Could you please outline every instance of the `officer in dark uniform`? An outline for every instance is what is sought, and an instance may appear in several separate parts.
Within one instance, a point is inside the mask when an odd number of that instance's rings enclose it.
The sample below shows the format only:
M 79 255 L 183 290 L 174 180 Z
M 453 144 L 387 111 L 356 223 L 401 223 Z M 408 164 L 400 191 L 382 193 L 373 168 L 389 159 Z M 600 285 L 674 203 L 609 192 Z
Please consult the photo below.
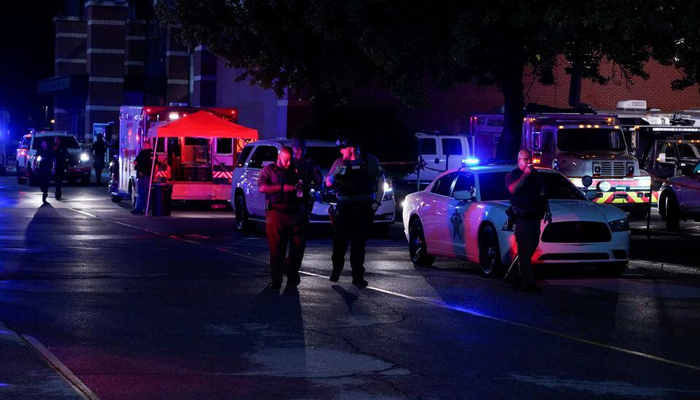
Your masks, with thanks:
M 287 284 L 295 286 L 300 283 L 299 269 L 301 265 L 308 227 L 308 216 L 303 197 L 303 187 L 299 184 L 300 176 L 297 170 L 292 165 L 292 151 L 290 147 L 284 146 L 279 152 L 276 163 L 268 165 L 262 169 L 258 181 L 259 191 L 265 194 L 266 204 L 266 230 L 270 252 L 270 258 L 271 278 L 268 286 L 274 289 L 282 288 L 283 274 L 287 276 Z M 289 255 L 285 258 L 287 247 L 289 245 Z
M 515 219 L 515 225 L 514 232 L 517 248 L 519 267 L 510 268 L 503 280 L 517 287 L 522 287 L 523 291 L 538 292 L 542 290 L 535 282 L 532 265 L 532 258 L 538 246 L 540 237 L 540 225 L 543 218 L 547 221 L 551 221 L 551 216 L 548 212 L 546 193 L 546 188 L 541 178 L 531 163 L 531 154 L 528 150 L 524 149 L 518 153 L 518 167 L 506 175 L 505 183 L 510 193 L 510 200 Z
M 333 254 L 332 256 L 333 270 L 330 276 L 331 282 L 337 282 L 344 265 L 348 244 L 352 241 L 350 260 L 352 270 L 353 284 L 359 287 L 366 287 L 368 283 L 364 278 L 365 270 L 364 266 L 366 241 L 373 222 L 374 215 L 381 202 L 383 191 L 384 172 L 376 158 L 368 154 L 362 154 L 358 142 L 349 138 L 339 141 L 341 157 L 334 162 L 326 179 L 326 186 L 337 189 L 338 202 L 336 207 L 337 213 L 334 222 Z
M 308 204 L 307 209 L 308 213 L 311 213 L 314 200 L 310 194 L 311 189 L 319 189 L 323 182 L 323 175 L 321 170 L 317 163 L 312 159 L 306 156 L 306 144 L 304 138 L 294 138 L 292 141 L 291 146 L 293 153 L 293 165 L 299 174 L 303 184 L 304 198 L 305 203 Z
M 40 145 L 40 149 L 37 151 L 38 169 L 37 173 L 38 181 L 42 194 L 42 201 L 45 205 L 47 202 L 48 190 L 53 168 L 54 168 L 54 151 L 50 149 L 46 140 L 43 140 Z
M 54 151 L 55 165 L 55 198 L 59 201 L 62 197 L 62 185 L 65 174 L 68 168 L 68 153 L 66 147 L 62 143 L 60 138 L 56 136 L 55 141 Z
M 102 138 L 102 135 L 97 135 L 95 141 L 91 147 L 91 151 L 93 155 L 93 166 L 95 170 L 96 176 L 96 182 L 99 186 L 101 183 L 101 176 L 105 163 L 105 156 L 107 148 L 105 143 Z

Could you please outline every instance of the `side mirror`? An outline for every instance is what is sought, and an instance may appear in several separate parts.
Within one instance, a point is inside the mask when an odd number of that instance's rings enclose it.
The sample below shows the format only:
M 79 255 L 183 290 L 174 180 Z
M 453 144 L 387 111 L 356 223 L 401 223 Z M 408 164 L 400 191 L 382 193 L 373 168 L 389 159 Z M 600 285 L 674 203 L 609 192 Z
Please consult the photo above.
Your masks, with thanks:
M 456 200 L 468 202 L 471 201 L 475 201 L 475 197 L 474 192 L 473 190 L 461 190 L 459 191 L 455 191 L 453 192 L 453 196 Z
M 588 175 L 586 175 L 582 178 L 581 182 L 582 184 L 586 189 L 592 185 L 593 181 L 592 177 Z
M 658 161 L 662 163 L 665 163 L 666 161 L 666 154 L 664 153 L 662 153 L 658 155 L 657 160 Z

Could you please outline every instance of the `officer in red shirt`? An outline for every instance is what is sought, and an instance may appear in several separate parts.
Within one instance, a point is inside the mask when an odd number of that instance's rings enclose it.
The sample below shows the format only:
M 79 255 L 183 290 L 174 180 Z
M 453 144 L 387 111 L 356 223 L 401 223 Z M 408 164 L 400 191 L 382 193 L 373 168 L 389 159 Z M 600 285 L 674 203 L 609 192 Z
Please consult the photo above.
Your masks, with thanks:
M 284 146 L 279 152 L 276 163 L 268 165 L 262 169 L 258 181 L 259 191 L 265 195 L 266 203 L 266 230 L 270 253 L 270 260 L 271 278 L 268 286 L 273 289 L 281 288 L 284 273 L 287 277 L 287 285 L 297 286 L 300 282 L 299 269 L 301 265 L 308 229 L 308 215 L 304 205 L 303 189 L 299 184 L 300 176 L 297 170 L 292 167 L 292 151 L 290 147 Z M 289 253 L 286 257 L 286 250 L 289 245 Z

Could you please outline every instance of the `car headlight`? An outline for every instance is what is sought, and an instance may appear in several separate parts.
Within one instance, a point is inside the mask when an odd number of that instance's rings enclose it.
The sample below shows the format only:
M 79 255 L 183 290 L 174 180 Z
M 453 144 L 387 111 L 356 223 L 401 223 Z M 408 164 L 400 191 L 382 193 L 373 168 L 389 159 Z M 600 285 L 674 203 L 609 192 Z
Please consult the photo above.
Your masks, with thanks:
M 42 158 L 41 156 L 37 156 L 36 161 L 39 162 L 43 159 Z
M 80 160 L 84 162 L 89 161 L 90 158 L 88 154 L 84 153 L 82 153 L 80 157 Z
M 608 223 L 613 233 L 614 232 L 629 231 L 629 222 L 628 218 L 622 218 Z
M 383 194 L 382 201 L 387 200 L 392 200 L 394 197 L 393 188 L 390 182 L 385 181 L 383 185 Z

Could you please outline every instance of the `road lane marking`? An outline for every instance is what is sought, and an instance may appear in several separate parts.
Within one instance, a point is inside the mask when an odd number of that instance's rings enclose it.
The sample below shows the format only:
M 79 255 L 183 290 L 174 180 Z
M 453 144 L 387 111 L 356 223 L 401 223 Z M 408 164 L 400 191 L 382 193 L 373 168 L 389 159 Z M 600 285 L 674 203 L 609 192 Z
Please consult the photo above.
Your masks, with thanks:
M 99 218 L 96 215 L 83 211 L 71 208 L 67 208 L 70 210 L 80 214 L 95 218 Z
M 506 324 L 519 327 L 554 336 L 618 352 L 668 364 L 682 367 L 697 371 L 700 371 L 700 366 L 680 362 L 657 356 L 641 352 L 577 337 L 550 330 L 505 319 L 493 316 L 472 310 L 465 307 L 454 306 L 441 301 L 430 300 L 403 294 L 396 292 L 371 286 L 366 289 L 420 303 L 438 307 Z M 258 258 L 230 251 L 224 251 L 230 254 L 256 261 L 263 264 L 268 265 L 269 261 L 264 261 Z M 300 274 L 327 279 L 329 278 L 325 275 L 304 271 L 299 271 Z

